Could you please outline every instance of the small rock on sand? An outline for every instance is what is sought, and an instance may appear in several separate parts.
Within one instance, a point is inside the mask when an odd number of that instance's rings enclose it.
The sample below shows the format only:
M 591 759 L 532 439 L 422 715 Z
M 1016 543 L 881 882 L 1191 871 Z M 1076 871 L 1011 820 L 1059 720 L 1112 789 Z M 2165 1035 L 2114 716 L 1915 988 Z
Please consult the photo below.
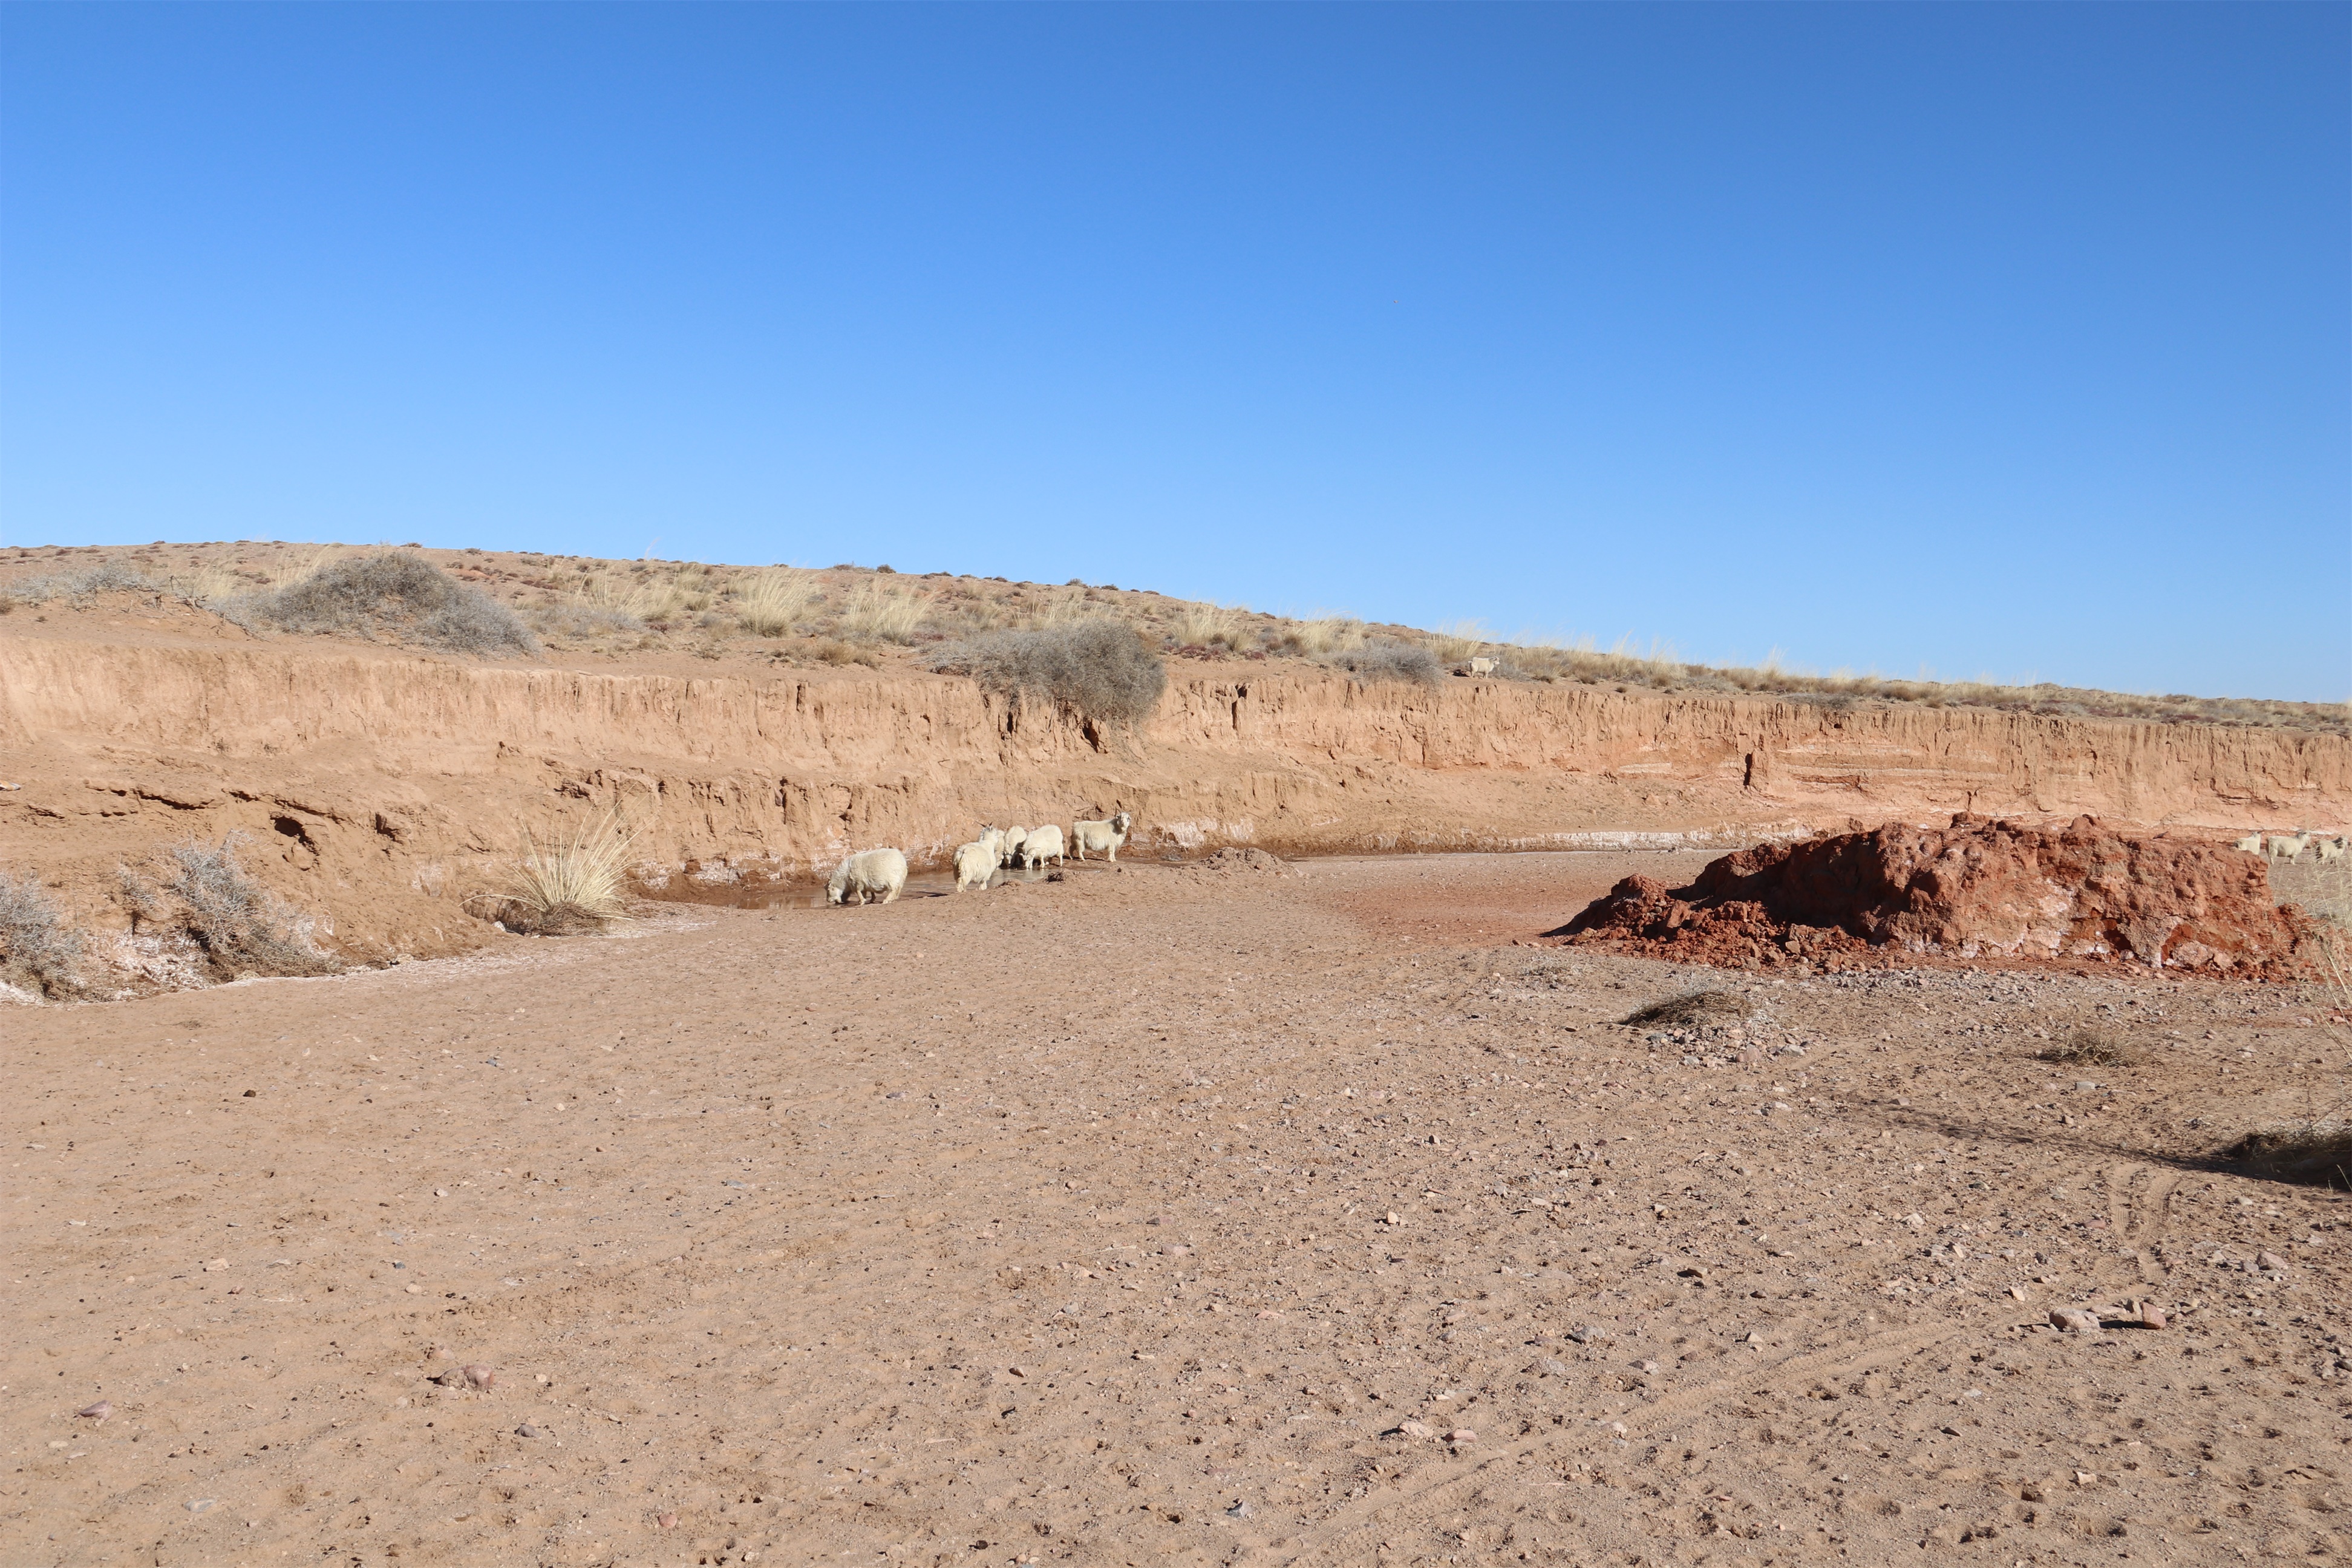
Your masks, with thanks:
M 1475 1442 L 1477 1435 L 1474 1430 L 1466 1428 L 1457 1428 L 1449 1432 L 1447 1441 L 1454 1446 L 1465 1446 Z
M 2168 1316 L 2162 1309 L 2152 1303 L 2143 1303 L 2139 1310 L 2139 1321 L 2143 1327 L 2153 1330 L 2162 1330 L 2168 1327 Z
M 544 1431 L 533 1425 L 526 1423 L 518 1426 L 514 1431 L 517 1436 L 527 1438 L 540 1438 L 545 1436 Z
M 1426 1438 L 1434 1436 L 1434 1429 L 1417 1420 L 1408 1419 L 1399 1423 L 1395 1431 L 1403 1436 L 1413 1438 Z
M 110 1401 L 100 1400 L 75 1412 L 78 1416 L 90 1418 L 101 1423 L 110 1417 L 113 1413 L 113 1407 Z
M 2097 1314 L 2088 1310 L 2074 1308 L 2060 1308 L 2050 1310 L 2049 1322 L 2061 1331 L 2086 1334 L 2096 1334 L 2102 1326 Z
M 487 1390 L 495 1384 L 496 1378 L 494 1371 L 488 1366 L 478 1363 L 467 1365 L 463 1370 L 465 1382 L 476 1388 Z

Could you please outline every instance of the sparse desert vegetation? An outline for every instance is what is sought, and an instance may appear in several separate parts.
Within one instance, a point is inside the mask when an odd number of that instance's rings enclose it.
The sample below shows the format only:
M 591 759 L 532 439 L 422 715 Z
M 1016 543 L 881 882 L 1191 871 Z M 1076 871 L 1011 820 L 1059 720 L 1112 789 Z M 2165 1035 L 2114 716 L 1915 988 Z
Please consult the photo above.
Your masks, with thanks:
M 0 873 L 0 983 L 22 991 L 56 997 L 71 994 L 80 984 L 79 969 L 87 946 L 82 933 L 66 923 L 62 913 L 34 875 Z
M 189 838 L 168 847 L 147 871 L 125 867 L 121 874 L 121 895 L 131 918 L 131 936 L 155 933 L 194 943 L 215 980 L 339 973 L 345 964 L 316 942 L 312 921 L 255 879 L 238 860 L 238 834 L 212 844 Z
M 518 864 L 507 885 L 485 896 L 494 917 L 509 931 L 531 935 L 575 935 L 604 930 L 612 921 L 626 918 L 627 871 L 640 833 L 620 812 L 612 811 L 541 836 L 524 830 Z
M 968 676 L 990 690 L 1056 704 L 1092 723 L 1131 727 L 1149 716 L 1165 692 L 1166 674 L 1160 659 L 1128 625 L 1103 618 L 1035 628 L 989 632 L 936 648 L 929 657 L 933 668 Z
M 2347 705 L 2115 692 L 2068 687 L 1800 671 L 1772 659 L 1753 668 L 1686 663 L 1666 646 L 1601 645 L 1591 637 L 1506 637 L 1470 620 L 1427 630 L 1320 611 L 1297 617 L 1083 583 L 1048 584 L 939 573 L 917 575 L 845 565 L 819 569 L 410 548 L 398 553 L 426 561 L 517 615 L 522 638 L 536 635 L 552 654 L 621 658 L 677 654 L 703 658 L 748 656 L 781 664 L 927 668 L 926 648 L 998 629 L 1045 629 L 1090 618 L 1122 620 L 1161 653 L 1204 660 L 1295 660 L 1369 674 L 1368 644 L 1423 649 L 1442 670 L 1462 671 L 1475 657 L 1496 660 L 1494 679 L 1696 696 L 1762 696 L 1826 707 L 1906 706 L 2271 728 L 2352 736 Z M 446 625 L 455 636 L 434 646 L 488 654 L 521 647 L 514 632 L 467 615 L 436 624 L 431 612 L 359 616 L 339 627 L 331 570 L 376 573 L 345 564 L 382 554 L 343 546 L 245 543 L 0 551 L 0 612 L 119 592 L 168 598 L 268 626 L 383 637 L 399 623 Z M 278 623 L 246 608 L 266 600 L 285 606 Z M 284 598 L 314 577 L 320 587 Z

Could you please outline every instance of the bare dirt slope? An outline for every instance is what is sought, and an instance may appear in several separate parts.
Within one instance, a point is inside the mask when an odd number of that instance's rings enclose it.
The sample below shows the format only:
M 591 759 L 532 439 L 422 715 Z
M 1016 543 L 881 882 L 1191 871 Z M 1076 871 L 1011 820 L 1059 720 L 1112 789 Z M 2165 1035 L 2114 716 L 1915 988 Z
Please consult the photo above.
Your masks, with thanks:
M 125 926 L 117 873 L 175 840 L 247 833 L 246 862 L 355 962 L 464 952 L 492 934 L 468 900 L 512 868 L 520 830 L 619 806 L 641 827 L 645 878 L 718 886 L 803 875 L 850 850 L 891 844 L 936 864 L 986 822 L 1030 824 L 1131 811 L 1144 854 L 1192 854 L 1230 844 L 1318 854 L 1404 848 L 1561 847 L 1616 842 L 1745 842 L 1764 832 L 1942 819 L 1961 809 L 2062 821 L 2074 815 L 2211 837 L 2263 826 L 2335 826 L 2352 816 L 2352 742 L 2329 732 L 2053 717 L 1907 703 L 1842 708 L 1767 698 L 1668 695 L 1592 683 L 1450 679 L 1438 687 L 1357 679 L 1305 660 L 1173 662 L 1168 696 L 1139 736 L 1094 736 L 1059 714 L 1013 706 L 964 680 L 906 668 L 796 668 L 719 647 L 706 659 L 667 649 L 491 661 L 327 637 L 252 635 L 185 604 L 124 594 L 51 600 L 0 617 L 0 867 L 37 874 L 76 921 L 103 932 Z
M 697 910 L 619 940 L 508 941 L 474 958 L 9 1016 L 10 1279 L 0 1531 L 10 1563 L 1437 1563 L 1883 1562 L 1966 1541 L 2000 1563 L 2342 1557 L 2348 1488 L 2344 1198 L 2246 1180 L 2199 1158 L 2237 1131 L 2298 1110 L 2341 1072 L 2324 1015 L 2291 986 L 2077 976 L 1890 974 L 1768 981 L 1528 944 L 1633 868 L 1685 881 L 1700 858 L 1538 855 L 1315 863 L 1298 877 L 1146 867 L 864 910 Z M 1681 1037 L 1614 1021 L 1697 983 L 1748 986 L 1749 1018 Z M 2045 1034 L 2101 1018 L 2147 1053 L 2140 1066 L 2062 1069 L 2033 1059 Z M 2173 1312 L 2172 1327 L 2077 1338 L 2041 1327 L 2052 1305 L 2121 1308 L 2144 1298 Z M 471 1363 L 495 1372 L 487 1392 L 426 1381 Z

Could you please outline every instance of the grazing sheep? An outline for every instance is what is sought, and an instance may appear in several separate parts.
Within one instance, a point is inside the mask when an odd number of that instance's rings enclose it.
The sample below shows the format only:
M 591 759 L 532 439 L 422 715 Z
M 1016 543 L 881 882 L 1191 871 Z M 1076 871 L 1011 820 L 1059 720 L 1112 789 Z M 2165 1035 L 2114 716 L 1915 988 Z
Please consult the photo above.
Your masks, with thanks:
M 1472 677 L 1494 675 L 1498 667 L 1498 661 L 1492 658 L 1473 658 L 1468 663 L 1468 672 Z
M 902 892 L 908 872 L 906 857 L 897 848 L 881 848 L 852 855 L 838 867 L 827 884 L 828 905 L 864 904 L 871 900 L 887 905 Z
M 953 855 L 956 877 L 955 890 L 959 892 L 973 887 L 985 888 L 998 866 L 997 851 L 984 839 L 959 847 Z
M 2352 847 L 2352 842 L 2341 836 L 2331 838 L 2324 838 L 2317 841 L 2315 847 L 2317 858 L 2323 863 L 2332 861 L 2344 857 Z
M 1027 827 L 1016 825 L 1003 831 L 1001 843 L 1000 865 L 1014 866 L 1020 863 L 1023 846 L 1031 830 Z
M 2233 842 L 2233 847 L 2239 851 L 2254 854 L 2263 853 L 2263 834 L 2256 832 Z
M 2304 833 L 2293 835 L 2273 835 L 2268 837 L 2266 847 L 2268 854 L 2273 858 L 2291 861 L 2296 858 L 2310 841 L 2310 835 Z
M 1084 861 L 1089 849 L 1106 855 L 1109 861 L 1116 863 L 1118 850 L 1128 838 L 1132 823 L 1131 815 L 1123 811 L 1106 820 L 1080 820 L 1074 822 L 1070 841 L 1080 860 Z
M 1021 862 L 1024 867 L 1034 868 L 1050 859 L 1062 863 L 1064 858 L 1064 841 L 1059 826 L 1046 825 L 1030 830 L 1023 843 L 1020 853 Z

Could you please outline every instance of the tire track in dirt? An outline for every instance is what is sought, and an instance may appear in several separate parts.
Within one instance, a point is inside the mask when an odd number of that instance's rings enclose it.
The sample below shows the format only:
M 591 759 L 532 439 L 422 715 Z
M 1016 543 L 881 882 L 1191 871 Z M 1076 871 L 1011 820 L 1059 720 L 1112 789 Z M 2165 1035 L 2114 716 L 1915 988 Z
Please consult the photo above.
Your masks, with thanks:
M 1534 1443 L 1403 1494 L 1363 1505 L 1353 1521 L 1324 1527 L 1337 1531 L 1287 1560 L 1286 1568 L 1336 1568 L 1377 1560 L 1383 1536 L 1402 1527 L 1422 1526 L 1466 1500 L 1474 1491 L 1497 1483 L 1535 1484 L 1538 1472 L 1620 1436 L 1610 1424 L 1595 1423 L 1601 1430 L 1580 1436 L 1561 1436 Z M 1754 1376 L 1721 1379 L 1677 1391 L 1632 1412 L 1619 1421 L 1627 1438 L 1663 1417 L 1705 1406 L 1735 1392 L 1761 1393 L 1829 1376 L 1843 1376 L 1906 1357 L 1947 1340 L 1979 1330 L 1974 1323 L 1948 1321 L 1927 1328 L 1894 1331 L 1865 1342 L 1794 1356 L 1760 1369 Z

